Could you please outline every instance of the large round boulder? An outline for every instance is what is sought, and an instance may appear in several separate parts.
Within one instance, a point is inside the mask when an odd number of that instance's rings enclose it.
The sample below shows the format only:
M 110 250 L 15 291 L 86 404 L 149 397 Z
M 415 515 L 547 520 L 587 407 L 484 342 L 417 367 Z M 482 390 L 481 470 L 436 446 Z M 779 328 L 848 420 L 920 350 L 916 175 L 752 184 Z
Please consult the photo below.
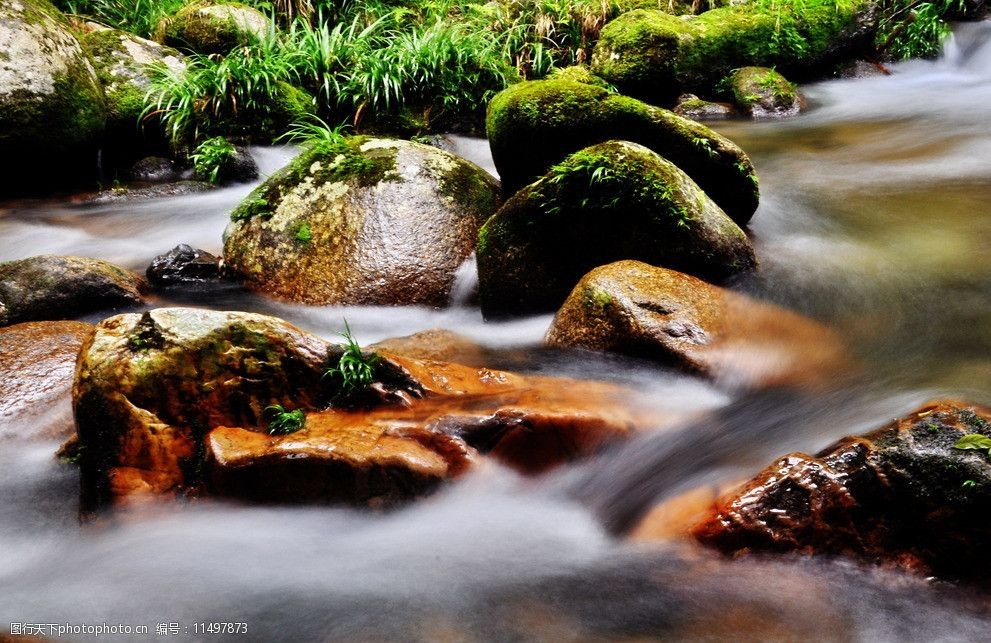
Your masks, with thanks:
M 673 101 L 680 93 L 688 91 L 705 95 L 735 68 L 751 65 L 774 67 L 797 78 L 805 78 L 824 70 L 829 64 L 871 48 L 876 22 L 876 3 L 871 0 L 857 0 L 839 5 L 816 3 L 787 5 L 774 12 L 748 4 L 717 8 L 695 16 L 673 16 L 663 11 L 642 9 L 625 13 L 604 27 L 593 53 L 591 71 L 625 93 L 652 103 L 662 104 Z
M 952 400 L 940 399 L 865 435 L 847 437 L 813 456 L 798 452 L 782 457 L 751 480 L 717 501 L 710 514 L 694 528 L 695 536 L 704 543 L 733 554 L 748 552 L 789 552 L 852 557 L 862 561 L 912 569 L 924 574 L 986 583 L 991 564 L 984 555 L 991 540 L 991 455 L 991 412 L 987 408 Z
M 233 3 L 211 4 L 193 3 L 183 8 L 173 16 L 164 19 L 158 27 L 157 39 L 170 46 L 203 54 L 227 54 L 234 48 L 265 37 L 271 27 L 271 22 L 263 13 L 245 4 Z
M 508 195 L 533 181 L 569 154 L 594 144 L 610 140 L 628 140 L 645 146 L 669 160 L 687 174 L 738 224 L 745 225 L 757 209 L 759 194 L 756 175 L 750 159 L 738 146 L 704 125 L 634 99 L 616 94 L 602 87 L 565 80 L 520 82 L 499 93 L 489 104 L 486 126 L 494 162 Z
M 764 67 L 744 67 L 734 71 L 727 79 L 733 99 L 740 111 L 757 120 L 778 118 L 798 115 L 802 106 L 802 100 L 795 86 L 776 70 Z
M 27 321 L 68 319 L 91 312 L 122 307 L 130 307 L 140 304 L 148 285 L 139 275 L 103 260 L 66 256 L 44 255 L 0 264 L 0 326 Z
M 490 316 L 555 310 L 585 273 L 598 266 L 624 259 L 636 259 L 718 280 L 756 267 L 754 251 L 744 232 L 678 167 L 642 145 L 621 141 L 609 141 L 572 154 L 537 181 L 517 193 L 480 229 L 477 253 L 480 297 L 483 313 Z
M 95 147 L 104 130 L 106 118 L 102 89 L 89 59 L 60 12 L 46 0 L 8 0 L 0 4 L 0 154 L 1 194 L 78 177 L 87 161 L 91 171 L 96 169 Z
M 548 332 L 547 343 L 553 346 L 615 352 L 645 358 L 715 379 L 719 383 L 733 387 L 799 386 L 820 385 L 835 381 L 838 375 L 848 368 L 847 352 L 838 336 L 824 326 L 792 312 L 710 284 L 685 274 L 635 261 L 622 261 L 596 268 L 583 277 L 558 312 Z
M 161 147 L 164 140 L 160 125 L 145 133 L 151 123 L 140 121 L 145 108 L 145 98 L 151 83 L 147 66 L 154 64 L 163 65 L 176 74 L 181 73 L 186 66 L 183 56 L 176 50 L 119 30 L 97 27 L 83 36 L 82 41 L 90 56 L 103 87 L 107 109 L 107 125 L 109 141 L 112 145 L 139 150 L 146 145 Z
M 426 145 L 400 140 L 353 137 L 339 142 L 314 145 L 254 191 L 235 211 L 225 234 L 224 258 L 226 266 L 254 289 L 285 299 L 314 304 L 446 305 L 458 268 L 473 251 L 479 227 L 499 206 L 499 185 L 486 171 L 450 153 Z

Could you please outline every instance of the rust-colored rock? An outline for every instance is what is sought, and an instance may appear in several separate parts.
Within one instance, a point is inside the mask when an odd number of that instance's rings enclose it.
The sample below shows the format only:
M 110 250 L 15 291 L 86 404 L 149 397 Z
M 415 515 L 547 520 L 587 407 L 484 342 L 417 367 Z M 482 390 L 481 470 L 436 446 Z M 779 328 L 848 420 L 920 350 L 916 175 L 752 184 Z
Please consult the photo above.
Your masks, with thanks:
M 976 433 L 991 436 L 991 410 L 955 401 L 936 401 L 865 436 L 845 438 L 813 457 L 800 452 L 783 457 L 738 489 L 718 501 L 709 516 L 693 529 L 697 539 L 728 553 L 766 551 L 849 556 L 864 561 L 904 567 L 925 573 L 986 582 L 991 566 L 986 555 L 991 542 L 991 456 L 985 451 L 954 449 L 961 436 Z
M 73 394 L 82 454 L 84 493 L 91 503 L 169 495 L 221 495 L 284 501 L 390 502 L 422 493 L 468 469 L 481 452 L 526 472 L 536 472 L 591 453 L 643 426 L 658 427 L 662 420 L 641 409 L 633 392 L 611 384 L 522 375 L 483 368 L 405 357 L 382 351 L 375 382 L 357 406 L 327 409 L 339 391 L 334 379 L 322 376 L 341 356 L 341 348 L 305 333 L 280 320 L 259 315 L 186 309 L 160 309 L 141 315 L 123 315 L 104 321 L 82 351 Z M 264 409 L 273 404 L 304 411 L 307 421 L 300 432 L 276 437 L 267 435 Z
M 636 261 L 620 261 L 594 269 L 582 278 L 557 314 L 546 338 L 549 345 L 622 353 L 648 358 L 712 378 L 724 385 L 739 387 L 761 387 L 828 383 L 849 367 L 841 339 L 828 328 L 797 314 L 712 285 L 688 275 Z
M 93 325 L 72 321 L 53 322 L 28 322 L 0 328 L 0 437 L 27 437 L 20 431 L 31 426 L 51 426 L 46 422 L 14 422 L 31 414 L 38 416 L 54 413 L 70 418 L 71 412 L 68 403 L 68 395 L 71 390 L 77 355 L 86 338 L 93 332 Z
M 370 350 L 385 351 L 395 354 L 420 359 L 448 361 L 468 365 L 480 366 L 488 361 L 489 351 L 469 338 L 445 329 L 431 329 L 403 337 L 390 338 L 369 346 Z

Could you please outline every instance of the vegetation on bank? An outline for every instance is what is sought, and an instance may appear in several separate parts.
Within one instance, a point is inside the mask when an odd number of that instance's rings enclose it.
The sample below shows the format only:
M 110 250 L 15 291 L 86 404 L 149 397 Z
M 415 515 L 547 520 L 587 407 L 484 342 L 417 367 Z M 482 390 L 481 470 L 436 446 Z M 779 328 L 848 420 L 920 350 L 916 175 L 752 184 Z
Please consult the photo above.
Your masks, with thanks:
M 685 13 L 701 10 L 708 20 L 725 14 L 744 21 L 751 15 L 770 21 L 769 41 L 761 43 L 800 55 L 811 46 L 826 46 L 806 19 L 844 13 L 853 0 L 754 0 L 751 4 L 709 11 L 720 2 L 659 3 L 654 0 L 499 0 L 483 3 L 478 0 L 351 0 L 335 3 L 325 0 L 246 0 L 245 4 L 262 11 L 272 19 L 267 35 L 251 37 L 225 54 L 189 52 L 185 72 L 158 67 L 153 73 L 145 117 L 161 118 L 175 147 L 189 151 L 205 140 L 219 135 L 267 143 L 277 138 L 298 122 L 314 115 L 331 123 L 346 123 L 360 131 L 385 131 L 412 136 L 433 130 L 479 130 L 486 105 L 495 93 L 518 80 L 540 78 L 588 61 L 604 25 L 621 14 L 641 7 Z M 944 17 L 960 10 L 960 0 L 881 0 L 875 20 L 877 47 L 897 58 L 934 55 L 948 30 Z M 193 0 L 55 0 L 62 10 L 146 37 L 155 37 L 166 19 L 189 6 L 206 3 Z M 726 44 L 731 50 L 749 47 L 742 42 Z

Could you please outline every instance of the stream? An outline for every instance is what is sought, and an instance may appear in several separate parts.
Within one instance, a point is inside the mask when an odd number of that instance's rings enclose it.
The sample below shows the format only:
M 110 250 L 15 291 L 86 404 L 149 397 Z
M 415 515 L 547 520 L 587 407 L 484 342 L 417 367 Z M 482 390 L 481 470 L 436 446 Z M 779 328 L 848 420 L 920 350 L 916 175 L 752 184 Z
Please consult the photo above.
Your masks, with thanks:
M 148 625 L 151 639 L 217 640 L 194 632 L 194 622 L 247 622 L 246 640 L 405 640 L 444 641 L 697 639 L 883 641 L 986 640 L 991 630 L 991 599 L 970 589 L 839 560 L 754 556 L 733 561 L 685 542 L 632 542 L 614 536 L 662 498 L 703 485 L 722 485 L 746 478 L 780 455 L 797 450 L 813 453 L 844 435 L 868 431 L 936 396 L 991 403 L 991 100 L 991 22 L 960 24 L 940 60 L 897 64 L 890 76 L 830 81 L 803 87 L 810 109 L 798 118 L 775 122 L 728 122 L 715 126 L 750 154 L 761 178 L 761 205 L 749 228 L 761 262 L 760 272 L 732 287 L 823 321 L 843 335 L 862 370 L 856 381 L 804 400 L 768 393 L 742 394 L 633 359 L 548 352 L 538 348 L 551 316 L 487 324 L 469 298 L 474 272 L 466 265 L 450 309 L 306 307 L 275 302 L 237 290 L 204 301 L 158 300 L 152 305 L 197 305 L 270 314 L 332 339 L 348 320 L 361 344 L 438 327 L 462 333 L 495 350 L 507 369 L 611 380 L 643 390 L 660 410 L 709 414 L 705 420 L 642 436 L 589 461 L 535 479 L 497 467 L 485 467 L 430 497 L 388 514 L 343 508 L 255 507 L 216 501 L 166 509 L 155 515 L 79 524 L 77 470 L 52 458 L 59 441 L 16 439 L 17 433 L 56 434 L 71 418 L 68 398 L 0 430 L 0 583 L 0 633 L 12 622 Z M 42 254 L 94 256 L 143 271 L 153 257 L 183 242 L 218 254 L 229 212 L 254 186 L 244 185 L 178 197 L 84 205 L 56 199 L 0 204 L 0 261 Z M 486 141 L 453 137 L 456 151 L 493 172 Z M 286 148 L 253 149 L 264 175 L 282 167 L 294 152 Z M 179 623 L 181 635 L 155 636 L 158 623 Z

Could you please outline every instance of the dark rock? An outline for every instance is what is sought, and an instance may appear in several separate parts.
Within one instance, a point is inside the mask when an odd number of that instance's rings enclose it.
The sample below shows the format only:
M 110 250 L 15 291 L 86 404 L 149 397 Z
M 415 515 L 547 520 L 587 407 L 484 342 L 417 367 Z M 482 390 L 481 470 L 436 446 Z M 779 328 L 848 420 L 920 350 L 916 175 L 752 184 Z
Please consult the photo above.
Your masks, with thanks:
M 991 542 L 991 459 L 986 448 L 962 451 L 954 445 L 967 434 L 991 435 L 991 410 L 957 401 L 937 401 L 862 437 L 847 437 L 813 457 L 799 452 L 783 457 L 736 491 L 717 502 L 711 515 L 693 530 L 702 542 L 730 553 L 765 551 L 847 556 L 868 562 L 913 569 L 922 573 L 987 583 L 991 565 L 985 555 Z
M 177 182 L 167 183 L 137 188 L 116 188 L 104 191 L 93 197 L 89 202 L 96 203 L 114 203 L 127 201 L 181 196 L 206 192 L 214 190 L 216 186 L 200 181 L 183 180 Z
M 692 94 L 686 94 L 679 97 L 678 103 L 673 110 L 678 115 L 697 121 L 715 121 L 733 118 L 737 114 L 732 106 L 726 103 L 713 102 L 702 100 Z
M 221 167 L 216 181 L 220 184 L 241 183 L 250 182 L 258 178 L 259 174 L 259 170 L 256 161 L 246 147 L 237 146 L 235 154 L 230 157 Z
M 272 24 L 266 16 L 255 8 L 236 3 L 222 4 L 195 3 L 183 7 L 173 16 L 164 19 L 158 26 L 156 39 L 173 47 L 191 50 L 197 53 L 226 55 L 234 48 L 265 37 Z
M 26 321 L 68 319 L 100 310 L 132 307 L 141 303 L 143 293 L 147 291 L 147 283 L 138 275 L 102 260 L 86 258 L 45 255 L 0 264 L 0 300 L 6 308 L 6 315 L 0 319 L 0 326 Z
M 552 311 L 559 307 L 581 277 L 596 266 L 627 258 L 663 265 L 719 281 L 757 266 L 754 251 L 744 232 L 678 167 L 647 148 L 630 142 L 612 141 L 590 147 L 566 158 L 544 177 L 516 194 L 480 229 L 477 253 L 480 302 L 486 316 Z
M 219 257 L 185 244 L 180 244 L 167 253 L 156 257 L 148 267 L 146 273 L 148 280 L 153 286 L 164 287 L 217 281 L 222 278 Z
M 182 176 L 182 171 L 173 160 L 160 157 L 147 157 L 140 160 L 133 165 L 129 173 L 132 180 L 140 182 L 159 183 L 166 183 L 179 181 Z

